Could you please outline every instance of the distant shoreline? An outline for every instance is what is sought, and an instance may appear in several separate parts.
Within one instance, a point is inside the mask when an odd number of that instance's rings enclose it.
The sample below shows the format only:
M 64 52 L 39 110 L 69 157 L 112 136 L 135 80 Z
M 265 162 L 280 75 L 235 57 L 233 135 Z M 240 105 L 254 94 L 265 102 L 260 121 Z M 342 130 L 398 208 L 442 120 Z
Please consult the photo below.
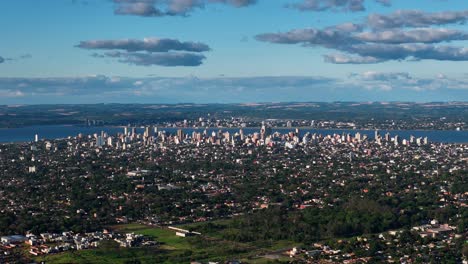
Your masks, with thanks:
M 292 130 L 297 129 L 320 130 L 342 130 L 365 131 L 373 131 L 377 130 L 382 131 L 422 131 L 420 132 L 429 131 L 448 131 L 459 132 L 468 131 L 468 130 L 459 130 L 437 129 L 392 129 L 378 128 L 374 129 L 366 128 L 324 128 L 305 126 L 299 127 L 269 127 L 272 129 L 280 129 L 284 130 L 288 129 Z M 56 124 L 52 125 L 35 125 L 15 127 L 0 127 L 0 130 L 15 129 L 20 129 L 38 127 L 67 127 L 88 127 L 92 128 L 107 127 L 122 128 L 126 127 L 133 128 L 143 128 L 146 126 L 135 126 L 115 125 L 93 126 L 87 126 L 76 124 Z M 197 130 L 206 129 L 252 129 L 261 129 L 261 127 L 179 127 L 157 126 L 153 126 L 159 129 L 193 129 Z
M 373 131 L 377 130 L 382 131 L 422 131 L 420 132 L 429 131 L 450 131 L 457 132 L 468 131 L 468 130 L 459 130 L 437 129 L 393 129 L 377 128 L 373 129 L 367 128 L 324 128 L 305 126 L 300 127 L 269 127 L 272 129 L 280 129 L 284 130 L 288 129 L 292 130 L 296 129 L 319 130 L 341 130 L 364 131 Z M 94 128 L 105 127 L 122 128 L 126 127 L 133 128 L 143 128 L 146 126 L 134 126 L 116 125 L 94 126 L 87 126 L 76 124 L 54 124 L 52 125 L 32 125 L 16 127 L 0 127 L 0 130 L 17 129 L 21 129 L 37 127 L 85 127 Z M 261 127 L 179 127 L 157 126 L 153 126 L 159 129 L 193 129 L 197 130 L 206 129 L 252 129 L 261 129 Z

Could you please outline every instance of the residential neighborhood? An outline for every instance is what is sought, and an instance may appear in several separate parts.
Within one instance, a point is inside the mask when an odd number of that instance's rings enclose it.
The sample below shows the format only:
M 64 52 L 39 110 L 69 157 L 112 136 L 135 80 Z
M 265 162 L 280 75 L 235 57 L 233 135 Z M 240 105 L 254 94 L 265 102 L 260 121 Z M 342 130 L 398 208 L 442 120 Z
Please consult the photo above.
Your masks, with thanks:
M 0 192 L 2 239 L 5 247 L 17 244 L 28 244 L 30 255 L 52 254 L 66 251 L 99 248 L 101 240 L 113 240 L 122 247 L 152 246 L 158 243 L 138 234 L 124 234 L 106 233 L 99 231 L 117 224 L 141 223 L 150 226 L 162 226 L 173 228 L 174 236 L 185 238 L 195 238 L 201 234 L 207 237 L 217 229 L 209 222 L 224 219 L 232 221 L 221 229 L 223 239 L 240 242 L 255 241 L 257 235 L 276 239 L 282 238 L 308 244 L 284 255 L 302 259 L 328 259 L 332 261 L 363 261 L 372 256 L 391 261 L 426 259 L 417 252 L 440 252 L 454 249 L 456 260 L 461 260 L 461 242 L 466 234 L 466 209 L 467 205 L 466 178 L 468 148 L 466 144 L 432 142 L 426 137 L 404 137 L 375 129 L 372 134 L 350 133 L 317 134 L 298 128 L 276 131 L 266 120 L 256 132 L 241 127 L 237 130 L 192 130 L 178 129 L 174 134 L 150 125 L 140 130 L 125 126 L 119 134 L 71 135 L 67 138 L 54 140 L 36 140 L 26 143 L 0 145 L 1 187 Z M 407 230 L 418 243 L 408 255 L 387 254 L 383 248 L 388 246 L 391 253 L 404 245 L 397 242 L 398 234 L 388 235 L 391 230 Z M 382 237 L 362 237 L 379 244 L 382 249 L 370 252 L 366 243 L 347 240 L 333 245 L 311 246 L 319 241 L 336 237 L 353 238 L 382 232 Z M 271 214 L 284 220 L 274 219 L 267 225 L 257 223 L 263 219 L 260 214 Z M 303 233 L 297 230 L 301 226 L 289 223 L 291 217 L 297 217 L 300 224 L 312 231 Z M 194 223 L 202 223 L 193 230 L 177 226 Z M 251 238 L 254 226 L 254 222 L 261 227 L 259 233 Z M 269 224 L 285 231 L 261 230 Z M 333 215 L 337 221 L 329 223 L 321 221 Z M 235 230 L 239 233 L 226 233 L 225 228 Z M 244 224 L 243 228 L 236 226 L 236 220 Z M 354 218 L 361 219 L 359 224 Z

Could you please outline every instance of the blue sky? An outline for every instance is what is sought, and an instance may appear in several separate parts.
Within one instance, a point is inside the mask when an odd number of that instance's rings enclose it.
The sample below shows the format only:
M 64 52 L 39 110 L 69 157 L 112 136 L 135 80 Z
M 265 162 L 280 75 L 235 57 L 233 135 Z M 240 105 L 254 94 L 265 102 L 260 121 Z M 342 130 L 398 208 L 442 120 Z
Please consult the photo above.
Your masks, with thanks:
M 468 2 L 456 0 L 339 0 L 154 0 L 0 0 L 0 30 L 2 37 L 0 44 L 0 104 L 132 102 L 141 103 L 213 102 L 296 101 L 468 101 Z

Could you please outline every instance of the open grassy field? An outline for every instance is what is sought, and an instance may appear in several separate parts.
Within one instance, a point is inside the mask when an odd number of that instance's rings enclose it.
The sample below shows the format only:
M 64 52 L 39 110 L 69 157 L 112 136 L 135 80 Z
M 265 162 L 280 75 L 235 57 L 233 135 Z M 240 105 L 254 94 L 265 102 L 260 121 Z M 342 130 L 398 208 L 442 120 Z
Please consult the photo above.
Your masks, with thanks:
M 226 234 L 238 232 L 240 230 L 233 228 L 229 228 L 230 221 L 233 221 L 233 219 L 221 219 L 207 222 L 193 223 L 187 224 L 180 226 L 182 228 L 199 232 L 205 236 L 218 239 L 223 240 Z M 269 240 L 265 241 L 251 243 L 244 243 L 255 247 L 259 251 L 273 251 L 286 248 L 290 248 L 295 246 L 299 246 L 299 244 L 293 241 L 281 240 L 274 241 Z M 209 228 L 206 227 L 209 226 Z
M 203 262 L 214 261 L 241 260 L 250 263 L 279 263 L 287 261 L 287 258 L 282 257 L 277 261 L 270 260 L 260 256 L 267 252 L 294 246 L 294 243 L 287 241 L 267 241 L 263 243 L 240 243 L 232 241 L 222 240 L 222 233 L 214 232 L 200 236 L 184 238 L 175 236 L 175 231 L 166 228 L 160 227 L 147 226 L 139 224 L 125 224 L 111 227 L 114 231 L 126 233 L 131 232 L 151 237 L 160 243 L 158 247 L 144 248 L 119 248 L 118 244 L 111 241 L 105 242 L 97 249 L 79 251 L 67 252 L 59 254 L 35 258 L 37 262 L 44 261 L 48 263 L 149 263 L 190 263 L 190 261 L 199 261 Z M 182 226 L 180 228 L 203 229 L 203 224 L 194 224 Z M 223 222 L 228 220 L 221 220 L 214 223 L 223 227 Z
M 121 225 L 115 226 L 114 225 L 113 230 L 124 233 L 129 233 L 133 232 L 134 233 L 152 237 L 161 244 L 160 248 L 170 250 L 189 250 L 192 246 L 186 238 L 179 237 L 175 235 L 175 231 L 170 230 L 165 228 L 153 227 L 149 227 L 144 225 L 136 224 L 129 224 L 125 225 Z
M 219 261 L 233 259 L 239 259 L 248 256 L 251 252 L 256 250 L 256 247 L 246 244 L 222 240 L 216 237 L 206 236 L 198 236 L 186 238 L 178 237 L 175 235 L 175 231 L 169 229 L 157 227 L 151 227 L 135 224 L 129 224 L 131 225 L 115 226 L 114 230 L 121 232 L 133 232 L 139 234 L 147 235 L 152 237 L 159 242 L 161 242 L 160 248 L 165 251 L 171 256 L 185 252 L 185 254 L 190 255 L 190 260 L 217 260 Z

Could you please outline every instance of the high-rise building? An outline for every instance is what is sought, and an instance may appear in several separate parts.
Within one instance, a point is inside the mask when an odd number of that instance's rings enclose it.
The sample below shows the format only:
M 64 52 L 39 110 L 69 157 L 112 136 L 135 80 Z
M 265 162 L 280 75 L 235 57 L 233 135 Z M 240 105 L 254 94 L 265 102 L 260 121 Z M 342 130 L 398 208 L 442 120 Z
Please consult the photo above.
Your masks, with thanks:
M 154 134 L 154 130 L 152 126 L 148 126 L 146 127 L 145 128 L 144 137 L 149 138 L 147 137 L 152 137 Z
M 261 137 L 261 139 L 265 139 L 269 136 L 270 136 L 272 132 L 271 127 L 267 126 L 266 126 L 264 122 L 262 122 L 262 126 L 260 131 Z
M 240 139 L 243 140 L 244 140 L 244 132 L 242 128 L 240 128 L 239 131 Z
M 35 134 L 35 136 L 34 141 L 37 142 L 39 141 L 39 137 L 38 134 Z
M 178 129 L 177 132 L 177 136 L 179 140 L 183 140 L 184 138 L 184 133 L 182 129 Z
M 227 142 L 229 142 L 231 137 L 229 131 L 228 131 L 223 134 L 224 136 L 224 140 Z
M 356 140 L 359 142 L 361 142 L 361 135 L 358 131 L 355 135 Z
M 260 139 L 259 133 L 255 132 L 252 137 L 253 140 L 256 141 L 259 139 Z
M 420 137 L 419 136 L 416 140 L 416 143 L 418 146 L 422 145 L 422 138 Z
M 112 137 L 108 137 L 107 140 L 107 145 L 109 146 L 113 146 L 113 138 Z
M 390 140 L 390 133 L 387 132 L 385 135 L 385 141 L 389 142 Z
M 103 146 L 104 144 L 104 138 L 101 136 L 97 136 L 96 139 L 96 146 L 99 147 Z

